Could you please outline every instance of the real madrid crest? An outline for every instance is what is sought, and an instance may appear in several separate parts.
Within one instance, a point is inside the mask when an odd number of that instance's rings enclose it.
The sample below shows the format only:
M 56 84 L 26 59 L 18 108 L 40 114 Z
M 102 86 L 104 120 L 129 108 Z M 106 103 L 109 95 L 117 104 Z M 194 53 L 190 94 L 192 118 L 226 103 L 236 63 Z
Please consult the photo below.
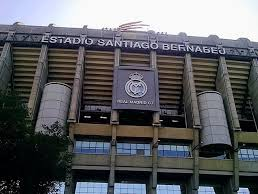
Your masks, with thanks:
M 130 74 L 129 79 L 126 83 L 125 86 L 125 90 L 128 95 L 134 98 L 139 98 L 144 96 L 147 92 L 147 87 L 146 83 L 142 80 L 143 78 L 143 77 L 140 73 L 136 72 Z

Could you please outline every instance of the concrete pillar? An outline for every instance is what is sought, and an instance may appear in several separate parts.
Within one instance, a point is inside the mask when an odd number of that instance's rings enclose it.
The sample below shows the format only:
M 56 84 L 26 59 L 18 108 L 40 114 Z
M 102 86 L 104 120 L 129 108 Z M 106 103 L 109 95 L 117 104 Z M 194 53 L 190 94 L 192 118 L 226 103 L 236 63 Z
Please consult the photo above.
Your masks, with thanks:
M 76 182 L 74 178 L 74 174 L 72 170 L 71 168 L 69 172 L 68 171 L 66 175 L 65 186 L 65 190 L 64 194 L 74 194 L 76 189 Z M 71 140 L 71 142 L 74 142 L 74 137 L 75 123 L 69 123 L 69 137 Z M 73 144 L 68 146 L 68 152 L 73 153 L 73 148 L 74 148 Z
M 80 110 L 81 103 L 82 91 L 84 75 L 84 60 L 85 48 L 81 45 L 78 50 L 78 53 L 76 65 L 76 69 L 73 84 L 69 114 L 68 118 L 69 128 L 69 136 L 73 143 L 74 141 L 74 131 L 76 123 L 79 118 L 78 117 L 78 113 Z M 74 194 L 75 192 L 76 187 L 76 183 L 73 177 L 74 176 L 71 169 L 71 172 L 68 172 L 67 175 L 65 190 L 65 194 Z M 74 146 L 73 145 L 69 145 L 68 150 L 70 153 L 73 153 Z
M 239 188 L 237 188 L 237 191 L 234 187 L 234 177 L 230 177 L 223 186 L 223 191 L 225 191 L 221 194 L 226 194 L 231 193 L 229 194 L 233 193 L 231 194 L 237 194 L 237 192 Z M 221 193 L 217 193 L 215 194 L 219 194 Z
M 255 118 L 256 124 L 258 124 L 258 62 L 257 58 L 253 58 L 252 61 L 250 73 L 248 82 L 248 86 L 249 96 L 250 96 L 252 101 L 254 114 Z
M 115 176 L 116 155 L 116 145 L 117 127 L 119 123 L 119 114 L 117 110 L 112 110 L 111 114 L 111 118 L 110 123 L 112 128 L 112 132 L 111 149 L 110 161 L 111 160 L 110 166 L 110 170 L 108 186 L 108 194 L 114 194 Z M 118 67 L 120 65 L 121 57 L 121 50 L 118 48 L 116 48 L 114 52 L 114 67 Z
M 235 104 L 234 100 L 233 93 L 229 77 L 229 74 L 227 68 L 226 61 L 224 56 L 220 56 L 219 58 L 219 62 L 216 80 L 216 88 L 218 92 L 220 92 L 223 99 L 224 104 L 228 122 L 229 123 L 229 127 L 231 131 L 237 130 L 241 130 L 239 122 Z
M 28 107 L 30 115 L 30 119 L 34 122 L 37 118 L 37 116 L 41 99 L 42 94 L 44 87 L 44 86 L 47 82 L 48 74 L 48 46 L 45 44 L 43 44 L 41 48 L 40 56 L 39 57 L 37 66 L 36 71 L 35 73 L 32 87 L 28 104 Z
M 80 110 L 82 94 L 83 81 L 84 77 L 84 60 L 85 48 L 82 46 L 80 46 L 78 52 L 78 54 L 76 66 L 76 70 L 73 84 L 71 100 L 69 115 L 68 120 L 70 122 L 76 122 L 79 118 L 78 119 L 78 114 Z
M 157 184 L 157 179 L 158 161 L 158 142 L 159 144 L 158 136 L 158 132 L 160 125 L 160 113 L 158 112 L 154 112 L 153 115 L 153 132 L 152 151 L 152 171 L 149 182 L 149 193 L 152 194 L 156 194 Z M 151 68 L 156 69 L 157 69 L 156 51 L 152 51 L 154 50 L 150 51 L 150 64 Z
M 192 61 L 191 56 L 188 52 L 185 56 L 185 61 L 183 79 L 183 89 L 184 101 L 187 124 L 188 129 L 189 128 L 193 128 L 194 135 L 193 144 L 192 142 L 193 148 L 192 153 L 194 161 L 193 164 L 193 174 L 190 179 L 187 188 L 187 193 L 191 193 L 193 194 L 198 193 L 199 183 L 199 147 L 200 149 L 199 135 L 200 127 L 201 129 L 200 122 L 199 111 L 198 106 L 196 92 L 193 74 Z
M 233 147 L 233 154 L 232 152 L 233 160 L 233 178 L 232 182 L 230 179 L 230 184 L 233 188 L 231 192 L 237 192 L 239 188 L 239 177 L 238 156 L 238 142 L 237 133 L 241 130 L 238 117 L 237 112 L 235 105 L 232 88 L 231 85 L 229 75 L 227 68 L 226 61 L 224 56 L 220 56 L 219 58 L 219 62 L 216 80 L 216 88 L 218 92 L 220 92 L 223 99 L 226 114 L 229 126 L 231 138 L 231 140 Z
M 184 97 L 185 111 L 187 119 L 187 127 L 192 128 L 200 128 L 200 120 L 198 106 L 196 92 L 193 74 L 193 70 L 191 56 L 188 52 L 185 56 L 185 61 L 183 79 L 183 89 Z
M 10 81 L 13 69 L 12 55 L 12 51 L 11 47 L 12 47 L 10 42 L 6 42 L 2 50 L 0 58 L 0 91 L 3 90 L 7 89 L 8 85 L 9 80 Z

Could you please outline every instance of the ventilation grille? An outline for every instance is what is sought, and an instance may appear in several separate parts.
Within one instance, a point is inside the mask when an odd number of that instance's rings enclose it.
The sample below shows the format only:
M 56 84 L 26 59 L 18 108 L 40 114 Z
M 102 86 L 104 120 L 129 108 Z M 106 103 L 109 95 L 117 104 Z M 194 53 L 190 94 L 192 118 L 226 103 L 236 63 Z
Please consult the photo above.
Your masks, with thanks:
M 13 50 L 13 62 L 14 66 L 13 83 L 14 88 L 22 98 L 22 102 L 28 103 L 29 98 L 34 78 L 34 76 L 36 69 L 40 52 L 40 48 L 32 48 L 18 47 L 14 47 Z
M 250 63 L 248 62 L 227 60 L 227 66 L 229 74 L 231 85 L 233 92 L 236 108 L 240 118 L 244 118 L 245 116 L 243 115 L 251 115 L 248 99 L 251 99 L 248 97 L 247 88 L 248 80 L 250 68 Z
M 99 51 L 86 51 L 85 62 L 85 76 L 84 81 L 83 100 L 83 104 L 106 105 L 111 106 L 112 102 L 112 92 L 113 74 L 114 54 L 113 52 Z
M 128 53 L 122 52 L 121 55 L 121 66 L 130 66 L 128 65 L 133 66 L 131 65 L 135 66 L 146 67 L 150 67 L 150 59 L 149 54 L 133 53 Z
M 182 83 L 183 78 L 184 58 L 182 57 L 175 57 L 171 56 L 157 55 L 157 62 L 159 78 L 159 90 L 160 104 L 161 108 L 178 110 L 178 109 L 183 107 L 182 104 L 182 93 L 183 81 Z
M 194 77 L 195 84 L 197 95 L 199 92 L 208 91 L 215 91 L 216 89 L 216 84 L 215 86 L 217 70 L 218 66 L 218 60 L 216 59 L 196 58 L 192 58 L 192 62 Z
M 76 63 L 77 60 L 78 50 L 70 49 L 49 49 L 48 54 L 48 63 L 49 71 L 48 78 L 48 82 L 59 82 L 67 84 L 71 86 L 72 88 L 75 73 Z

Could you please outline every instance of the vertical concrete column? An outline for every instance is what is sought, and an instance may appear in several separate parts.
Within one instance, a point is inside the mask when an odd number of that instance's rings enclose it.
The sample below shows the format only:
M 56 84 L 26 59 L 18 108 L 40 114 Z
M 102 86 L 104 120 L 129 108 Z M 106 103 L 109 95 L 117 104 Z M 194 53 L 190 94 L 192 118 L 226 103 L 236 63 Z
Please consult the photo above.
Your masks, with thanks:
M 48 74 L 48 45 L 44 44 L 43 44 L 41 48 L 41 50 L 37 65 L 36 71 L 35 73 L 32 87 L 28 104 L 28 107 L 30 115 L 30 119 L 34 122 L 36 119 L 39 107 L 44 86 L 47 82 Z
M 111 161 L 110 166 L 110 170 L 108 186 L 108 194 L 114 194 L 115 176 L 116 155 L 116 143 L 117 129 L 119 122 L 119 114 L 117 110 L 112 110 L 111 115 L 111 119 L 110 121 L 112 133 L 111 147 L 111 151 L 110 160 Z M 116 48 L 114 52 L 114 67 L 118 67 L 120 65 L 121 51 L 119 48 Z
M 5 90 L 8 86 L 8 82 L 10 81 L 13 69 L 12 56 L 12 51 L 11 47 L 12 47 L 10 42 L 6 42 L 4 45 L 3 49 L 1 53 L 0 60 L 0 91 L 3 90 Z
M 78 56 L 77 58 L 76 69 L 73 84 L 71 100 L 69 115 L 68 120 L 70 122 L 76 122 L 78 119 L 78 113 L 80 110 L 81 101 L 82 95 L 82 90 L 84 74 L 84 60 L 85 50 L 84 46 L 80 46 L 78 52 Z
M 234 181 L 232 177 L 231 177 L 227 180 L 229 181 L 226 181 L 222 188 L 223 189 L 223 193 L 221 194 L 225 194 L 229 193 L 232 194 L 230 193 L 234 194 L 237 194 L 237 191 L 234 191 L 234 184 L 233 186 Z M 222 192 L 217 193 L 216 189 L 215 192 L 216 190 L 216 194 L 220 194 Z
M 216 90 L 220 92 L 223 99 L 226 114 L 229 125 L 229 126 L 233 148 L 233 183 L 231 180 L 229 184 L 233 184 L 233 191 L 231 192 L 237 192 L 239 188 L 239 177 L 238 156 L 238 147 L 237 132 L 241 130 L 237 113 L 234 100 L 233 93 L 227 68 L 226 61 L 224 56 L 220 56 L 219 59 L 219 63 L 216 80 Z
M 78 113 L 80 110 L 81 100 L 82 94 L 82 90 L 84 74 L 84 58 L 85 50 L 84 46 L 80 46 L 78 50 L 77 62 L 76 63 L 76 68 L 73 85 L 72 92 L 71 101 L 70 106 L 68 119 L 69 127 L 69 136 L 73 143 L 74 141 L 74 133 L 76 122 L 78 119 Z M 67 177 L 65 189 L 65 194 L 74 194 L 75 192 L 76 187 L 76 183 L 73 176 L 74 176 L 72 172 L 67 172 Z M 68 150 L 71 154 L 73 151 L 73 145 L 69 145 Z
M 158 112 L 153 112 L 153 132 L 152 151 L 152 172 L 150 177 L 149 188 L 149 193 L 152 194 L 156 194 L 157 184 L 157 179 L 158 161 L 158 144 L 159 142 L 158 137 L 159 139 L 158 135 L 160 124 L 160 113 Z M 151 68 L 156 69 L 157 69 L 157 60 L 156 51 L 151 50 L 150 53 L 150 64 Z
M 251 64 L 251 68 L 248 83 L 248 88 L 249 94 L 251 98 L 253 106 L 253 108 L 256 124 L 258 124 L 258 62 L 257 58 L 253 58 Z
M 194 161 L 193 165 L 193 174 L 188 184 L 187 191 L 187 193 L 196 194 L 198 193 L 199 183 L 199 149 L 200 145 L 199 140 L 199 131 L 201 127 L 200 124 L 199 110 L 198 107 L 196 92 L 193 74 L 192 61 L 190 53 L 186 53 L 185 57 L 185 61 L 183 79 L 183 89 L 184 101 L 185 109 L 187 124 L 188 127 L 193 128 L 194 138 L 192 143 L 193 147 L 192 153 Z
M 64 194 L 75 194 L 76 186 L 76 180 L 74 178 L 74 174 L 72 170 L 73 169 L 68 169 L 70 170 L 66 173 L 65 188 Z M 71 140 L 71 142 L 74 142 L 74 136 L 75 124 L 77 123 L 69 123 L 69 137 Z M 73 151 L 73 144 L 68 146 L 68 150 L 71 154 Z
M 219 58 L 219 62 L 216 80 L 216 88 L 218 92 L 220 92 L 224 102 L 225 110 L 229 124 L 229 128 L 232 130 L 241 130 L 239 122 L 235 104 L 234 100 L 233 93 L 231 85 L 227 68 L 226 61 L 224 56 L 220 56 Z

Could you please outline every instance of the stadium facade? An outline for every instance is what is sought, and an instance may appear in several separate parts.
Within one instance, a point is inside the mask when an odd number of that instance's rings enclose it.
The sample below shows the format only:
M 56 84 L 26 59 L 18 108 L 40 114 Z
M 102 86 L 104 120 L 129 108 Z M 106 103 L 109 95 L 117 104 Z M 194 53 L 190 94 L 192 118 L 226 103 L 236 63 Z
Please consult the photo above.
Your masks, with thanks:
M 258 193 L 258 134 L 257 130 L 258 114 L 258 43 L 242 38 L 235 40 L 220 39 L 216 34 L 208 37 L 194 37 L 181 33 L 174 35 L 163 33 L 131 31 L 124 32 L 108 29 L 69 28 L 49 26 L 28 26 L 17 23 L 13 25 L 0 25 L 0 89 L 11 88 L 18 92 L 29 108 L 31 120 L 35 123 L 36 130 L 42 130 L 42 124 L 50 124 L 57 120 L 64 125 L 68 123 L 65 132 L 73 140 L 73 145 L 69 149 L 73 152 L 72 173 L 68 175 L 65 185 L 65 194 L 75 193 L 144 194 L 183 193 L 187 194 L 204 193 L 229 194 L 238 193 Z

